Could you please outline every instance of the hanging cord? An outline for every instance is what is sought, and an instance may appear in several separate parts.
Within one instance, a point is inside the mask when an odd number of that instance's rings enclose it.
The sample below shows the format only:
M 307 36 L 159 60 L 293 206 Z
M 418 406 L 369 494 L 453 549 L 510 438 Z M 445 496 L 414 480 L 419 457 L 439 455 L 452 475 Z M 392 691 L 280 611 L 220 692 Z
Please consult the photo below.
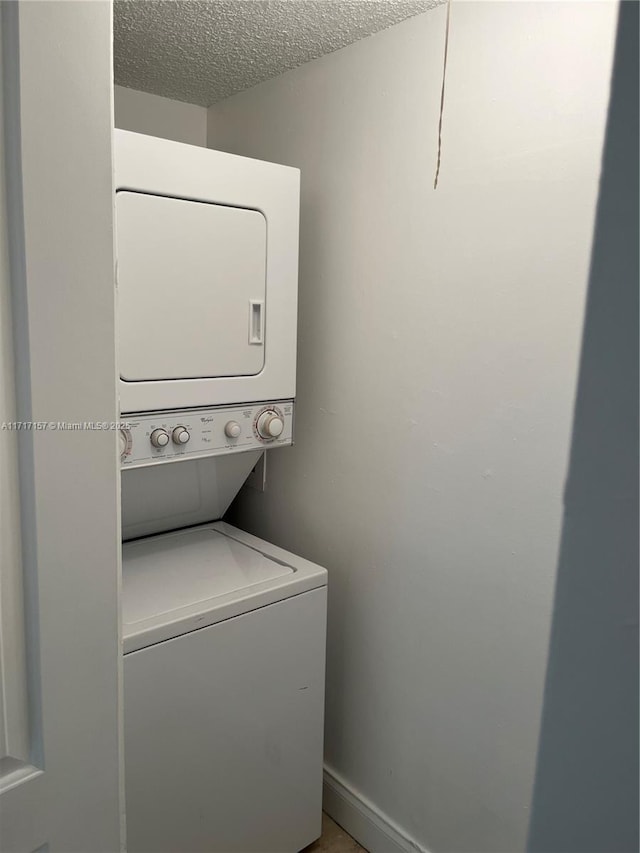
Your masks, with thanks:
M 447 0 L 447 10 L 445 30 L 445 35 L 444 56 L 442 82 L 438 134 L 438 143 L 437 160 L 434 184 L 434 191 L 437 187 L 441 161 L 442 137 L 443 112 L 444 108 L 446 71 L 448 50 L 451 0 Z

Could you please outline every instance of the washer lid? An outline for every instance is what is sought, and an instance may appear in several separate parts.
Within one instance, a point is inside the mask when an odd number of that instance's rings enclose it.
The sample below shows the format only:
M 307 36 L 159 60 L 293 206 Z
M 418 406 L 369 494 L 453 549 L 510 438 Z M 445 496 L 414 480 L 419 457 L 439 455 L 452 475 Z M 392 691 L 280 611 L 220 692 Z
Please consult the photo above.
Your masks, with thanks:
M 215 606 L 215 599 L 255 587 L 277 578 L 294 574 L 293 568 L 211 528 L 197 528 L 131 542 L 123 544 L 123 624 L 125 637 L 129 632 L 128 627 L 146 620 L 173 622 L 185 608 L 190 609 Z

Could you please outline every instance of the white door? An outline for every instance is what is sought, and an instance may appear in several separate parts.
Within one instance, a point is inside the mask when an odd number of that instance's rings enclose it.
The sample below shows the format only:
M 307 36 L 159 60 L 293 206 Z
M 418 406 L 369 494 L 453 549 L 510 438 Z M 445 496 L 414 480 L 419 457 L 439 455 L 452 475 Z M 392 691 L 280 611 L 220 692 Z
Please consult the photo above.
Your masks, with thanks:
M 262 213 L 253 210 L 119 190 L 116 199 L 119 337 L 119 365 L 122 379 L 129 382 L 257 375 L 264 365 L 266 261 L 266 221 Z
M 32 422 L 34 428 L 0 430 L 0 606 L 3 612 L 0 627 L 0 848 L 5 853 L 118 851 L 124 836 L 121 821 L 120 665 L 118 623 L 119 531 L 116 431 L 87 427 L 116 419 L 113 263 L 113 215 L 111 161 L 111 8 L 109 3 L 53 2 L 1 3 L 3 125 L 8 143 L 0 155 L 5 184 L 0 185 L 0 226 L 2 261 L 0 265 L 1 355 L 0 422 Z

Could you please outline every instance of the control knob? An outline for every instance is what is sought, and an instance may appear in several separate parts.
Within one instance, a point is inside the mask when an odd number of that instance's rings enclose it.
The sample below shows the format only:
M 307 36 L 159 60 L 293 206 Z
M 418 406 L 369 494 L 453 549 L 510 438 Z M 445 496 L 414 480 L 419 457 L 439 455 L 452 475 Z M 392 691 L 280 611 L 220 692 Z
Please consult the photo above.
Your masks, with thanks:
M 153 446 L 159 448 L 167 447 L 166 446 L 169 442 L 169 436 L 167 432 L 163 429 L 156 429 L 152 431 L 150 436 L 150 440 Z
M 190 438 L 190 434 L 187 429 L 183 426 L 179 426 L 174 428 L 172 432 L 172 439 L 175 444 L 180 445 L 184 445 L 188 442 Z
M 268 410 L 259 415 L 256 425 L 258 434 L 264 439 L 271 440 L 279 437 L 283 431 L 284 427 L 284 422 L 278 413 L 272 410 Z
M 224 431 L 227 437 L 237 439 L 240 435 L 242 430 L 240 424 L 236 421 L 230 421 L 225 424 Z
M 120 457 L 122 461 L 125 457 L 128 445 L 127 435 L 123 429 L 119 429 L 119 445 Z

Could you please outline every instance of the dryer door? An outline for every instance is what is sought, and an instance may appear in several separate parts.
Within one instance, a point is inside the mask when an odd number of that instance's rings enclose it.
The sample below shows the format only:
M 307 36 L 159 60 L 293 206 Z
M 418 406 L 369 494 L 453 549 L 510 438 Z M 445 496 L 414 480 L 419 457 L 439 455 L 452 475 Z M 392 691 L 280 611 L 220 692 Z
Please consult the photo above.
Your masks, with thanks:
M 253 210 L 120 190 L 116 197 L 120 371 L 123 381 L 138 382 L 257 375 L 264 367 L 266 275 L 266 221 L 262 213 Z

